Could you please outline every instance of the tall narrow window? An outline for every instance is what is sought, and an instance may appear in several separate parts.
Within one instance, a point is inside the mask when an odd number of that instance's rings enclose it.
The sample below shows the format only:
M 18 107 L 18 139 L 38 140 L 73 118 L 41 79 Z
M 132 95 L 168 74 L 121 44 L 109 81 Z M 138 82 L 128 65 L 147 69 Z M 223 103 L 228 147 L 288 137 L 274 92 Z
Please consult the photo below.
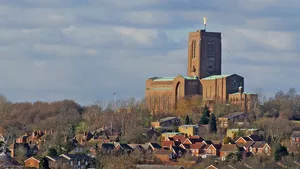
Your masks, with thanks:
M 210 85 L 210 98 L 212 98 L 212 87 Z
M 192 58 L 195 58 L 196 46 L 196 40 L 193 40 L 192 45 Z

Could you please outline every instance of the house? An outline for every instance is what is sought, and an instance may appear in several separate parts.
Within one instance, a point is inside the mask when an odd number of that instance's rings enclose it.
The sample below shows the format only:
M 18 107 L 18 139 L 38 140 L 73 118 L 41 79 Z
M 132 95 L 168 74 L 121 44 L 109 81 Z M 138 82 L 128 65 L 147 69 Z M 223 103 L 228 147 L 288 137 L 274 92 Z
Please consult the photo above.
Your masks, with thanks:
M 133 148 L 131 148 L 128 144 L 120 143 L 122 144 L 118 143 L 117 144 L 115 147 L 116 150 L 121 151 L 124 153 L 130 154 L 129 153 L 133 152 Z
M 166 117 L 159 120 L 160 121 L 152 122 L 151 125 L 152 127 L 157 128 L 164 127 L 168 127 L 179 126 L 180 124 L 181 123 L 179 118 L 177 117 Z
M 237 139 L 235 143 L 236 143 L 237 146 L 244 149 L 246 153 L 250 153 L 256 155 L 265 155 L 270 156 L 271 154 L 271 147 L 260 137 L 256 135 L 251 135 L 247 137 L 241 137 Z
M 190 151 L 192 156 L 200 156 L 200 154 L 202 154 L 204 147 L 205 149 L 206 144 L 201 142 L 196 142 L 198 143 L 192 144 L 190 146 Z
M 252 135 L 258 135 L 259 131 L 258 129 L 252 129 L 254 128 L 250 129 L 245 129 L 246 128 L 242 129 L 228 129 L 226 133 L 226 136 L 232 138 L 230 139 L 234 139 L 237 135 L 240 131 L 242 134 L 247 136 Z
M 103 143 L 101 146 L 102 153 L 103 152 L 108 153 L 112 153 L 114 151 L 115 147 L 115 145 L 111 143 Z
M 171 140 L 177 141 L 181 143 L 183 143 L 186 139 L 186 137 L 182 135 L 176 135 L 171 138 L 170 137 L 165 140 L 173 141 Z
M 209 144 L 204 148 L 204 152 L 205 156 L 220 156 L 220 150 L 222 146 L 221 144 Z
M 258 141 L 256 142 L 252 145 L 251 146 L 249 150 L 251 150 L 249 151 L 256 155 L 265 155 L 269 156 L 273 155 L 271 153 L 271 148 L 268 143 L 267 143 L 263 141 Z
M 5 169 L 3 168 L 11 169 L 22 168 L 24 167 L 20 164 L 14 159 L 9 156 L 9 154 L 8 154 L 4 151 L 3 150 L 1 154 L 0 152 L 0 168 L 3 169 L 1 168 Z
M 290 137 L 291 144 L 296 145 L 300 145 L 300 131 L 293 131 Z
M 88 168 L 93 168 L 95 164 L 93 162 L 91 157 L 90 157 L 85 154 L 61 154 L 59 159 L 56 160 L 59 165 L 63 168 L 71 168 L 75 169 L 80 168 L 85 168 L 90 167 Z
M 157 139 L 161 134 L 158 132 L 152 127 L 145 133 L 145 134 L 147 138 L 147 140 L 157 140 Z
M 198 135 L 198 127 L 199 129 L 198 125 L 180 125 L 178 129 L 180 133 L 182 133 L 188 136 L 191 136 Z
M 161 136 L 161 141 L 165 140 L 169 138 L 172 138 L 177 135 L 183 135 L 181 133 L 177 132 L 164 132 L 166 133 L 162 133 Z
M 24 134 L 24 135 L 17 138 L 16 139 L 16 143 L 27 143 L 27 138 L 30 137 L 26 134 L 28 133 Z
M 213 165 L 209 165 L 209 166 L 204 169 L 219 169 Z
M 240 151 L 240 150 L 237 146 L 236 144 L 223 144 L 220 150 L 220 159 L 223 161 L 225 161 L 227 156 L 231 153 L 236 153 Z
M 191 144 L 200 143 L 204 141 L 203 138 L 199 137 L 200 138 L 188 138 L 181 144 Z
M 228 128 L 229 124 L 232 123 L 236 123 L 240 125 L 243 124 L 244 121 L 247 117 L 248 116 L 247 113 L 243 112 L 233 112 L 235 113 L 231 113 L 218 118 L 218 119 L 220 123 L 220 127 L 223 128 Z
M 173 146 L 179 146 L 181 143 L 178 141 L 173 141 L 175 140 L 171 141 L 166 140 L 161 143 L 162 148 L 167 150 L 171 150 Z
M 29 167 L 39 169 L 40 160 L 42 159 L 35 157 L 31 157 L 29 158 L 24 161 L 25 165 L 25 167 Z
M 46 156 L 46 157 L 48 161 L 50 169 L 51 168 L 59 168 L 59 165 L 61 164 L 57 163 L 57 161 L 60 157 L 61 156 L 54 157 Z
M 144 165 L 139 165 L 138 163 L 137 168 L 140 169 L 187 169 L 183 166 L 173 165 L 146 165 L 148 164 Z

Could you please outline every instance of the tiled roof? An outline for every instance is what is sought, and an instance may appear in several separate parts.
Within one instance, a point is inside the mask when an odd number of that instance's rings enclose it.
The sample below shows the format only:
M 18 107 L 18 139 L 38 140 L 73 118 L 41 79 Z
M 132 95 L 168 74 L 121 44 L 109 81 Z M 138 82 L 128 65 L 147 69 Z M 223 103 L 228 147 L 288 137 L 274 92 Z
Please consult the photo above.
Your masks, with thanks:
M 254 141 L 263 141 L 263 140 L 260 136 L 256 135 L 251 135 L 248 137 Z
M 203 143 L 197 143 L 195 144 L 190 145 L 190 149 L 200 149 L 205 147 L 207 145 Z
M 176 135 L 172 138 L 176 141 L 177 140 L 181 142 L 182 143 L 186 140 L 185 136 L 181 135 Z
M 238 150 L 238 146 L 237 148 L 236 144 L 223 144 L 220 151 L 235 152 L 239 151 Z
M 263 141 L 259 141 L 255 142 L 252 146 L 254 148 L 259 148 L 262 144 L 266 143 Z

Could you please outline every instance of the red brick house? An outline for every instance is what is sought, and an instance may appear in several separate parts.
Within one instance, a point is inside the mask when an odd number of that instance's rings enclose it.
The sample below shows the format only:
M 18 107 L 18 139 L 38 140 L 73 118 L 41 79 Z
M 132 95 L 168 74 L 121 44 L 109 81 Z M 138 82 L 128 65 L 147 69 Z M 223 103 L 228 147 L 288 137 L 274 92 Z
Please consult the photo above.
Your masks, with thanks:
M 225 161 L 227 156 L 231 153 L 235 153 L 239 152 L 239 149 L 236 144 L 223 144 L 220 150 L 220 159 L 223 161 Z
M 199 143 L 191 144 L 190 147 L 190 151 L 193 157 L 194 156 L 201 156 L 199 155 L 203 153 L 203 151 L 204 147 L 205 149 L 206 144 L 201 142 L 197 142 Z
M 31 157 L 27 159 L 23 162 L 25 163 L 25 167 L 27 167 L 39 169 L 39 167 L 40 159 L 33 157 Z
M 271 147 L 268 145 L 269 144 L 263 141 L 257 141 L 259 142 L 255 142 L 250 148 L 250 152 L 251 152 L 256 155 L 265 155 L 269 156 L 272 155 L 271 152 Z
M 190 144 L 201 143 L 205 140 L 204 139 L 200 137 L 198 138 L 188 138 L 181 144 Z
M 208 144 L 210 145 L 206 145 L 206 147 L 204 149 L 204 154 L 208 156 L 220 156 L 220 150 L 222 146 L 221 144 Z

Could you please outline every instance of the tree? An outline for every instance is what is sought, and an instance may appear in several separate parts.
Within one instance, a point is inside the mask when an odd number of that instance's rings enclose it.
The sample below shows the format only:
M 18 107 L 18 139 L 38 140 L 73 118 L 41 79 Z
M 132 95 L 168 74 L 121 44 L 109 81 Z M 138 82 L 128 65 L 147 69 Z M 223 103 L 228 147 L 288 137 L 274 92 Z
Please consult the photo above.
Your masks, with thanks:
M 58 155 L 58 154 L 55 148 L 49 148 L 48 153 L 47 152 L 48 156 L 53 157 L 59 156 Z
M 288 154 L 287 148 L 284 146 L 280 144 L 279 143 L 276 147 L 275 151 L 274 156 L 275 161 L 280 161 L 283 156 L 287 156 Z
M 186 125 L 190 124 L 190 119 L 188 115 L 186 115 L 185 122 Z
M 208 124 L 209 120 L 207 116 L 203 115 L 201 118 L 199 123 L 204 125 Z
M 209 124 L 211 134 L 212 133 L 216 133 L 217 131 L 217 129 L 216 118 L 214 114 L 213 113 L 210 117 Z
M 203 116 L 205 116 L 209 118 L 210 116 L 210 111 L 208 106 L 206 104 L 203 110 Z
M 50 169 L 48 159 L 45 157 L 43 157 L 39 164 L 40 168 L 41 169 Z
M 228 144 L 233 140 L 229 137 L 225 137 L 223 140 L 223 144 Z

